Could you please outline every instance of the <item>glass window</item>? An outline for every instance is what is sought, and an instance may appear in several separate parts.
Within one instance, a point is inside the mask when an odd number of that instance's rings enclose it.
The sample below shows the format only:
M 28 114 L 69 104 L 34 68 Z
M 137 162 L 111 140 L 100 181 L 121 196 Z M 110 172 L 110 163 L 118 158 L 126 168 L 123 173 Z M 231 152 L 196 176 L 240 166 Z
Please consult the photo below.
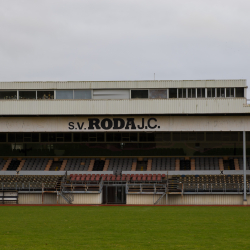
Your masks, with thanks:
M 122 141 L 127 142 L 131 141 L 130 140 L 130 133 L 122 133 Z
M 17 91 L 0 91 L 0 99 L 17 99 Z
M 148 90 L 131 90 L 131 98 L 148 98 Z
M 244 88 L 236 88 L 236 97 L 244 97 Z
M 32 133 L 32 142 L 39 142 L 39 133 Z
M 189 88 L 188 91 L 188 98 L 196 98 L 196 89 L 194 88 Z
M 37 91 L 37 99 L 54 99 L 54 91 Z
M 205 98 L 205 88 L 197 88 L 197 98 Z
M 139 133 L 139 141 L 142 142 L 146 142 L 147 140 L 147 134 L 145 133 Z
M 36 91 L 19 91 L 19 99 L 36 99 Z
M 81 134 L 79 133 L 73 133 L 73 141 L 76 142 L 80 142 L 81 140 Z
M 186 98 L 186 89 L 178 89 L 178 98 Z
M 16 133 L 16 142 L 23 142 L 23 133 Z
M 48 133 L 41 133 L 41 142 L 48 142 Z
M 49 133 L 49 142 L 56 142 L 56 133 Z
M 234 97 L 234 88 L 226 88 L 226 97 Z
M 167 90 L 149 90 L 149 98 L 152 99 L 166 99 L 167 97 Z
M 109 142 L 113 142 L 114 141 L 113 137 L 113 133 L 107 133 L 106 136 L 106 141 Z
M 170 88 L 169 91 L 169 98 L 177 98 L 177 88 Z
M 0 142 L 6 142 L 6 133 L 0 133 Z
M 91 90 L 74 90 L 74 99 L 91 99 Z
M 130 133 L 130 140 L 131 142 L 135 142 L 138 141 L 137 137 L 137 133 Z
M 121 133 L 114 133 L 114 141 L 119 141 L 117 142 L 121 141 Z
M 93 90 L 93 99 L 129 99 L 130 97 L 130 90 L 115 90 L 110 89 L 108 90 Z M 135 97 L 138 98 L 148 98 L 146 97 Z M 146 91 L 148 90 L 143 90 Z
M 57 90 L 56 93 L 56 99 L 73 99 L 73 90 Z
M 217 88 L 217 97 L 225 97 L 225 88 Z
M 207 96 L 208 98 L 215 97 L 215 88 L 208 88 L 207 91 Z
M 56 141 L 59 142 L 64 142 L 64 133 L 56 133 Z
M 15 142 L 16 138 L 15 137 L 15 133 L 8 133 L 8 142 Z
M 64 142 L 71 142 L 71 133 L 65 133 L 64 136 Z

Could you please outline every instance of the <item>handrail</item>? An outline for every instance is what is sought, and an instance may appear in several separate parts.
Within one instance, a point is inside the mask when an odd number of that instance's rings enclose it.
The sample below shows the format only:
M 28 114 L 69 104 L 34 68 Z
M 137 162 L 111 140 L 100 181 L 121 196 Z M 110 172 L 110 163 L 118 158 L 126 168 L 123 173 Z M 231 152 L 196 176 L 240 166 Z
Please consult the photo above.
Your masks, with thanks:
M 243 192 L 243 183 L 183 183 L 183 191 L 186 192 L 197 192 L 195 193 L 202 192 L 211 192 L 209 193 L 218 192 Z M 250 192 L 250 186 L 248 183 L 247 186 L 247 191 Z

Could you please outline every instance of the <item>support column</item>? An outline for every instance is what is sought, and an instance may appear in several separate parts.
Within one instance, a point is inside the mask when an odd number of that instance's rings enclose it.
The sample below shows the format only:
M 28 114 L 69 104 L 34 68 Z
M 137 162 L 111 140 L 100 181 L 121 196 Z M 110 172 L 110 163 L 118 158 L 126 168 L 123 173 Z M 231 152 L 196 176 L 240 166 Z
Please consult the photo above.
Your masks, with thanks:
M 244 188 L 244 192 L 243 205 L 247 205 L 246 190 L 246 133 L 247 132 L 243 131 L 243 172 Z

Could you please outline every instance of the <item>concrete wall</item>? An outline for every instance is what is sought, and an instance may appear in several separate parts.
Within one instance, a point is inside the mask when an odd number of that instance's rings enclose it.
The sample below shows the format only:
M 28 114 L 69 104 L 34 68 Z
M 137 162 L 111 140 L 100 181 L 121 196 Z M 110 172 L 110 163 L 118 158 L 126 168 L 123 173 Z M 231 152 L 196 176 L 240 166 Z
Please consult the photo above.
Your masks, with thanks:
M 19 193 L 18 196 L 18 204 L 53 204 L 57 204 L 57 197 L 56 193 L 51 194 L 45 193 L 43 197 L 43 203 L 42 202 L 42 194 L 34 194 L 28 193 L 22 194 L 24 193 Z M 74 199 L 73 204 L 101 204 L 102 202 L 102 194 L 74 194 Z M 58 204 L 69 204 L 60 196 L 58 196 Z
M 166 200 L 165 196 L 161 199 L 158 205 L 168 204 L 169 205 L 242 205 L 243 203 L 243 195 L 233 194 L 235 195 L 228 195 L 230 194 L 224 195 L 217 194 L 209 195 L 200 195 L 196 194 L 194 195 L 183 195 L 185 196 L 177 195 L 169 195 L 168 197 L 168 201 L 166 204 Z M 159 195 L 127 195 L 127 204 L 137 204 L 152 205 L 161 196 Z M 248 195 L 247 199 L 248 201 L 249 206 L 250 204 L 250 195 Z
M 0 114 L 9 116 L 14 115 L 62 115 L 126 115 L 171 114 L 231 114 L 241 114 L 250 112 L 250 107 L 245 98 L 198 98 L 188 99 L 182 98 L 184 99 L 141 99 L 107 100 L 0 100 Z
M 250 116 L 174 116 L 152 116 L 148 117 L 144 116 L 125 117 L 119 116 L 115 117 L 124 119 L 124 127 L 120 129 L 113 129 L 114 124 L 113 119 L 114 117 L 104 116 L 106 117 L 94 117 L 99 119 L 100 130 L 94 126 L 94 129 L 89 129 L 89 118 L 81 116 L 82 117 L 53 117 L 49 118 L 45 117 L 0 117 L 0 132 L 74 132 L 105 132 L 108 130 L 101 127 L 101 121 L 107 118 L 113 124 L 110 129 L 108 129 L 109 132 L 116 131 L 127 131 L 139 132 L 143 131 L 160 132 L 168 131 L 173 132 L 178 131 L 201 132 L 208 131 L 212 132 L 229 131 L 250 131 Z M 127 123 L 127 118 L 134 118 L 135 129 L 131 129 L 130 125 L 128 130 L 125 128 Z M 142 121 L 144 121 L 144 128 L 140 129 L 137 127 L 142 125 Z M 238 113 L 239 111 L 237 106 L 234 112 Z M 79 124 L 84 127 L 78 128 Z M 250 105 L 247 111 L 250 112 Z M 236 104 L 231 104 L 235 107 Z M 74 129 L 71 128 L 74 124 Z M 1 108 L 1 102 L 0 104 L 0 110 Z M 69 125 L 70 122 L 73 125 Z M 148 123 L 151 127 L 149 128 Z

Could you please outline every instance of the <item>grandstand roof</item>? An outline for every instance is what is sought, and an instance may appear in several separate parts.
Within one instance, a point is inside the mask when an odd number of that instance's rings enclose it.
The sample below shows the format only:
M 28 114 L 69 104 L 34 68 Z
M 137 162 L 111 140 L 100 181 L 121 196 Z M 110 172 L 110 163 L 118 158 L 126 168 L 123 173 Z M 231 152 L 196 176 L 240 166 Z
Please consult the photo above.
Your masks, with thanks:
M 131 81 L 38 81 L 16 82 L 0 82 L 0 89 L 62 89 L 111 89 L 121 89 L 128 88 L 132 89 L 137 88 L 141 89 L 146 88 L 152 89 L 157 88 L 192 88 L 203 87 L 207 88 L 230 87 L 247 87 L 245 79 L 238 79 L 236 80 L 232 79 L 227 80 L 153 80 Z

